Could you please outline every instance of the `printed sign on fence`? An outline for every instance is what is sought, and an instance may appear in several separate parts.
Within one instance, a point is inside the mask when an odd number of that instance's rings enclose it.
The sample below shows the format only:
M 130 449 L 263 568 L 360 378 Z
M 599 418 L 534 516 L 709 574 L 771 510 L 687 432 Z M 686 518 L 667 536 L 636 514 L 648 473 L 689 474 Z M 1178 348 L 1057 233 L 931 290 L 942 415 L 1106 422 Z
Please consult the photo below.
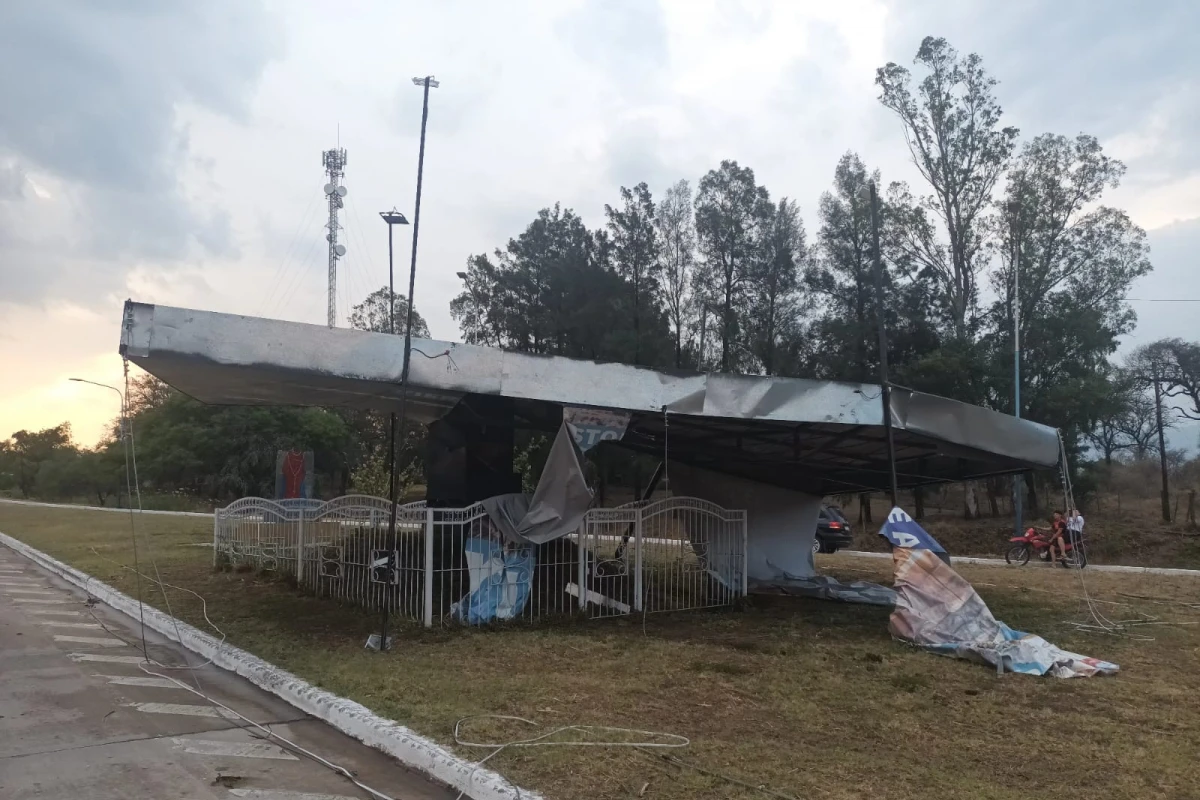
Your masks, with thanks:
M 583 453 L 603 441 L 616 441 L 622 437 L 631 418 L 631 413 L 575 407 L 564 407 L 564 418 L 573 439 Z

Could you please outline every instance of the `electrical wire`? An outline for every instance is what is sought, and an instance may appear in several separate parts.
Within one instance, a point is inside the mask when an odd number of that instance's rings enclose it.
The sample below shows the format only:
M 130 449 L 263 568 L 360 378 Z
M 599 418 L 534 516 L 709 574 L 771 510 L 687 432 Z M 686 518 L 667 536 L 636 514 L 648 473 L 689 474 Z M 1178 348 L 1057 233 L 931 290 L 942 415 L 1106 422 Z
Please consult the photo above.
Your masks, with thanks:
M 490 748 L 492 752 L 476 762 L 472 774 L 493 757 L 510 748 L 563 746 L 568 747 L 629 747 L 646 750 L 654 748 L 686 748 L 690 743 L 689 738 L 676 734 L 607 726 L 579 725 L 561 726 L 538 736 L 501 742 L 474 742 L 463 739 L 461 730 L 464 723 L 478 719 L 488 719 L 514 721 L 537 727 L 538 723 L 521 717 L 495 714 L 478 714 L 461 718 L 454 724 L 453 737 L 456 744 L 465 747 Z M 658 741 L 588 740 L 546 741 L 565 732 L 576 732 L 586 735 L 594 732 L 605 733 L 621 733 L 649 737 L 657 737 Z M 461 800 L 465 795 L 465 791 L 461 791 L 455 800 Z M 520 788 L 510 783 L 520 797 Z
M 227 634 L 211 620 L 208 614 L 206 598 L 201 594 L 190 589 L 158 581 L 144 573 L 140 576 L 163 587 L 175 589 L 195 596 L 201 601 L 201 613 L 208 626 L 219 636 L 218 645 L 223 645 L 227 639 Z M 186 670 L 198 670 L 214 663 L 210 657 L 200 664 L 178 666 L 159 664 L 163 669 Z M 132 567 L 122 564 L 114 559 L 104 556 L 93 547 L 89 548 L 93 554 L 125 570 L 136 571 Z
M 137 666 L 148 675 L 168 680 L 243 721 L 246 725 L 238 726 L 245 728 L 249 725 L 263 732 L 266 736 L 334 771 L 370 794 L 377 800 L 397 800 L 390 796 L 359 781 L 351 771 L 310 751 L 291 740 L 276 733 L 213 698 L 202 689 L 197 670 L 212 663 L 211 659 L 201 665 L 190 665 L 184 655 L 185 667 L 163 665 L 148 655 L 141 577 L 154 582 L 162 589 L 164 601 L 176 634 L 176 639 L 182 646 L 183 642 L 178 620 L 171 609 L 169 597 L 166 588 L 172 584 L 163 583 L 148 535 L 146 535 L 147 554 L 157 578 L 143 575 L 136 561 L 133 570 L 137 575 L 137 585 L 139 613 L 139 628 L 145 662 Z M 122 397 L 122 415 L 125 428 L 126 483 L 132 492 L 136 491 L 139 512 L 143 510 L 136 468 L 136 447 L 131 420 L 128 415 L 126 399 L 129 389 L 128 360 L 124 358 L 125 393 Z M 164 669 L 188 669 L 196 685 L 195 689 L 173 677 L 155 672 L 147 668 L 146 663 Z M 206 600 L 201 594 L 185 589 L 202 600 L 202 612 L 208 624 L 221 633 L 223 643 L 226 635 L 208 617 Z M 136 519 L 131 502 L 130 525 L 133 548 L 137 553 L 137 534 Z M 113 632 L 92 614 L 102 627 L 117 638 L 125 641 L 123 637 Z M 95 600 L 89 595 L 89 608 Z
M 1085 606 L 1093 622 L 1068 621 L 1072 626 L 1081 631 L 1096 631 L 1140 641 L 1154 641 L 1155 637 L 1129 631 L 1131 626 L 1151 623 L 1160 624 L 1158 619 L 1115 621 L 1106 617 L 1090 594 L 1084 574 L 1085 565 L 1088 559 L 1085 537 L 1080 533 L 1074 545 L 1078 553 L 1071 568 L 1077 573 Z M 1060 449 L 1061 468 L 1060 472 L 1063 491 L 1064 513 L 1076 508 L 1065 445 L 1061 431 L 1057 431 Z
M 637 746 L 639 751 L 661 758 L 677 766 L 688 768 L 706 775 L 719 778 L 735 785 L 783 800 L 799 800 L 795 796 L 786 794 L 761 785 L 756 785 L 717 771 L 686 762 L 668 753 L 649 751 Z
M 286 289 L 269 306 L 267 313 L 280 313 L 287 308 L 297 288 L 304 284 L 305 271 L 312 266 L 312 257 L 320 240 L 313 239 L 303 259 L 295 263 L 299 267 L 294 273 L 291 281 Z
M 289 259 L 295 246 L 299 239 L 301 231 L 309 224 L 311 215 L 316 205 L 317 200 L 321 195 L 320 191 L 311 193 L 309 204 L 301 216 L 301 220 L 297 227 L 274 272 L 270 283 L 271 289 L 262 299 L 258 308 L 257 314 L 261 315 L 267 305 L 275 296 L 282 278 L 286 276 L 286 266 L 290 266 Z

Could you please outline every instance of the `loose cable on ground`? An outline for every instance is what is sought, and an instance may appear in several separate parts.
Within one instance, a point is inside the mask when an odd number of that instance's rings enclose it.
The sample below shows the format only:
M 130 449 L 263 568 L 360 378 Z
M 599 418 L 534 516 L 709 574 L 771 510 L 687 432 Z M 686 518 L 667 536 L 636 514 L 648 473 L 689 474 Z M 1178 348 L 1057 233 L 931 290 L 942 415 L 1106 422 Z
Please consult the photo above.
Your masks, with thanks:
M 171 609 L 166 583 L 162 579 L 147 535 L 147 554 L 157 578 L 152 578 L 142 573 L 137 562 L 137 540 L 136 517 L 131 501 L 130 516 L 130 529 L 136 565 L 131 569 L 135 571 L 139 610 L 139 626 L 145 663 L 137 666 L 148 675 L 168 680 L 246 723 L 238 727 L 252 726 L 271 738 L 337 773 L 368 793 L 376 800 L 396 800 L 390 796 L 361 782 L 347 769 L 308 750 L 214 699 L 201 688 L 197 670 L 212 663 L 211 659 L 201 665 L 189 665 L 186 660 L 183 667 L 163 665 L 150 657 L 148 651 L 141 580 L 144 577 L 158 585 L 163 592 L 164 602 L 176 633 L 176 639 L 182 646 L 183 640 L 178 621 Z M 131 500 L 136 494 L 139 513 L 143 506 L 136 471 L 136 454 L 132 423 L 127 411 L 127 399 L 129 390 L 128 359 L 124 361 L 125 393 L 122 397 L 122 417 L 126 470 L 126 481 Z M 189 669 L 196 684 L 195 689 L 173 677 L 155 672 L 147 668 L 146 663 L 165 669 Z M 221 634 L 223 643 L 226 635 L 208 618 L 206 598 L 191 590 L 184 590 L 196 595 L 202 601 L 202 612 L 208 624 Z M 92 614 L 105 630 L 123 641 L 122 637 L 113 632 Z
M 630 747 L 646 751 L 653 748 L 681 748 L 690 745 L 690 740 L 686 737 L 675 734 L 607 726 L 579 725 L 560 726 L 538 736 L 501 742 L 474 742 L 463 739 L 461 729 L 464 723 L 478 719 L 487 719 L 513 721 L 536 727 L 538 723 L 521 717 L 495 714 L 478 714 L 461 718 L 454 724 L 453 737 L 456 744 L 466 747 L 491 748 L 492 752 L 474 764 L 476 770 L 492 758 L 508 748 L 560 746 L 569 747 Z M 593 732 L 608 733 L 622 733 L 659 739 L 656 741 L 598 740 L 563 740 L 547 741 L 553 737 L 566 732 L 577 732 L 586 735 Z M 521 789 L 511 782 L 519 797 Z M 460 792 L 456 800 L 460 800 L 465 796 L 465 792 Z
M 1132 639 L 1138 641 L 1155 641 L 1155 637 L 1140 633 L 1132 632 L 1132 628 L 1148 625 L 1167 625 L 1174 626 L 1195 624 L 1160 620 L 1150 615 L 1142 614 L 1143 620 L 1113 620 L 1105 616 L 1097 605 L 1102 602 L 1092 598 L 1084 576 L 1084 566 L 1087 562 L 1086 538 L 1080 533 L 1075 545 L 1083 557 L 1077 557 L 1072 568 L 1078 576 L 1085 606 L 1092 620 L 1091 622 L 1067 621 L 1068 624 L 1080 631 L 1095 632 Z M 1060 465 L 1065 512 L 1076 508 L 1065 447 L 1061 432 L 1058 431 L 1061 464 Z
M 477 719 L 487 719 L 517 722 L 531 726 L 538 726 L 537 722 L 517 716 L 493 714 L 480 714 L 461 718 L 454 724 L 453 737 L 456 744 L 466 747 L 491 748 L 491 752 L 475 764 L 477 768 L 505 750 L 511 748 L 560 746 L 569 747 L 629 747 L 645 754 L 658 757 L 676 766 L 692 770 L 780 800 L 799 800 L 794 796 L 684 761 L 666 751 L 683 748 L 691 745 L 688 738 L 678 734 L 608 726 L 582 725 L 564 725 L 536 736 L 502 742 L 477 742 L 464 739 L 462 729 L 464 724 Z M 645 737 L 651 741 L 631 741 L 623 739 L 567 740 L 550 740 L 554 737 L 568 732 L 609 734 L 625 734 Z M 457 800 L 465 797 L 461 791 Z

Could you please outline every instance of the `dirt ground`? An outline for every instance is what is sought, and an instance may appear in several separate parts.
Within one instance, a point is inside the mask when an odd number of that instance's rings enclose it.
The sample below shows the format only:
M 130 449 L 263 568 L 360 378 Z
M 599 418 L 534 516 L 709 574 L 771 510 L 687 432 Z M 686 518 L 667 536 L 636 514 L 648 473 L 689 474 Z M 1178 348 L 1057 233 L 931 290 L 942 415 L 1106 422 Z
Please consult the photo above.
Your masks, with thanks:
M 210 521 L 148 515 L 138 519 L 139 563 L 158 567 L 164 580 L 206 596 L 209 615 L 233 643 L 450 746 L 455 722 L 472 714 L 512 714 L 538 723 L 469 722 L 465 732 L 477 742 L 524 738 L 564 725 L 607 725 L 673 733 L 689 738 L 689 747 L 670 751 L 599 747 L 507 748 L 487 762 L 511 780 L 553 798 L 895 798 L 1194 798 L 1200 778 L 1200 578 L 1088 573 L 1032 568 L 960 567 L 1000 619 L 1064 647 L 1121 664 L 1118 677 L 1068 681 L 996 674 L 988 667 L 928 655 L 889 638 L 886 609 L 793 598 L 753 598 L 739 610 L 489 629 L 403 629 L 391 654 L 364 652 L 363 643 L 377 622 L 360 611 L 300 594 L 283 582 L 250 573 L 213 573 Z M 131 593 L 136 593 L 129 517 L 120 514 L 0 505 L 0 529 Z M 1083 631 L 1071 624 L 1088 619 L 1081 598 L 1084 587 L 1119 619 L 1153 617 L 1162 624 L 1138 628 L 1147 636 L 1136 639 Z M 844 579 L 890 582 L 889 561 L 821 555 L 818 566 Z M 144 598 L 206 628 L 196 596 L 172 590 L 166 595 L 142 580 Z M 461 747 L 463 756 L 479 760 L 493 750 Z

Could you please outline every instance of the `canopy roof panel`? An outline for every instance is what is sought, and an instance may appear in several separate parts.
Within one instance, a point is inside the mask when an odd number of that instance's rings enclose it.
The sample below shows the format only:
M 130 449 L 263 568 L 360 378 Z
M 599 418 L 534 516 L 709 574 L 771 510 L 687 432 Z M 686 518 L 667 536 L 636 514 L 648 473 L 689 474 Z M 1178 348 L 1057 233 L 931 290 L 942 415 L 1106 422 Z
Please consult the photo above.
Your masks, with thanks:
M 823 494 L 888 488 L 888 467 L 879 386 L 804 379 L 670 371 L 508 351 L 474 345 L 414 339 L 410 371 L 409 413 L 426 422 L 439 418 L 469 394 L 513 398 L 517 414 L 529 427 L 556 427 L 563 406 L 582 406 L 630 412 L 633 418 L 621 445 L 660 456 L 668 447 L 671 459 L 764 482 Z M 127 301 L 122 322 L 121 352 L 142 368 L 201 402 L 220 404 L 325 406 L 398 410 L 404 341 L 397 336 Z M 938 396 L 894 388 L 891 403 L 900 485 L 906 487 L 1049 467 L 1057 465 L 1059 446 L 1055 429 Z

